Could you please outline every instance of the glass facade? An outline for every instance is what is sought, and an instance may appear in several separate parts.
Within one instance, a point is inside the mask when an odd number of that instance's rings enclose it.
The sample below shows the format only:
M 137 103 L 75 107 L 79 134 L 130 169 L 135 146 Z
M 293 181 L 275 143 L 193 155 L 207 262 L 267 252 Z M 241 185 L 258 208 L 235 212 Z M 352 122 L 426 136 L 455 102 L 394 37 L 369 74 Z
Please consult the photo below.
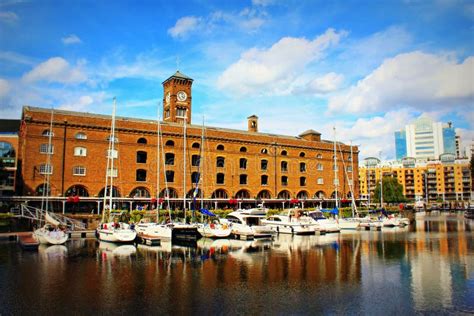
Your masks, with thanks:
M 404 131 L 399 131 L 395 132 L 395 140 L 396 160 L 400 160 L 407 156 L 406 137 L 406 132 Z
M 443 134 L 444 152 L 442 153 L 448 153 L 455 154 L 456 152 L 456 136 L 455 129 L 452 127 L 446 127 L 444 128 L 443 129 Z

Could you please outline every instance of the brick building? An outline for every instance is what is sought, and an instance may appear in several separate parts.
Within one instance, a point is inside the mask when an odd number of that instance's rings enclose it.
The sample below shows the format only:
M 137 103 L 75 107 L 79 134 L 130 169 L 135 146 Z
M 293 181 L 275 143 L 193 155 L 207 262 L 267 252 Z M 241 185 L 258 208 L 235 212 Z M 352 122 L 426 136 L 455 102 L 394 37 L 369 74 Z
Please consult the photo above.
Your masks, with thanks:
M 0 197 L 5 196 L 12 196 L 15 192 L 15 183 L 17 166 L 18 134 L 20 124 L 20 120 L 0 120 Z
M 172 199 L 176 201 L 183 198 L 185 191 L 190 198 L 199 178 L 199 197 L 223 202 L 233 198 L 246 202 L 260 200 L 271 205 L 294 198 L 315 202 L 329 199 L 335 192 L 333 141 L 321 140 L 321 134 L 312 130 L 307 131 L 296 137 L 262 133 L 258 131 L 258 117 L 249 116 L 247 131 L 191 125 L 192 101 L 192 79 L 178 72 L 163 82 L 163 121 L 161 125 L 162 140 L 158 141 L 157 120 L 116 117 L 116 133 L 114 182 L 115 194 L 120 197 L 136 200 L 165 195 L 165 178 Z M 19 156 L 21 164 L 21 194 L 28 196 L 41 195 L 46 172 L 50 174 L 50 195 L 54 197 L 67 197 L 73 195 L 99 200 L 104 191 L 111 120 L 110 116 L 59 110 L 53 111 L 52 146 L 48 146 L 52 110 L 27 106 L 23 108 Z M 358 175 L 358 148 L 353 146 L 353 164 L 351 160 L 351 147 L 338 142 L 338 197 L 350 197 L 349 181 L 352 177 L 352 167 Z M 354 193 L 358 197 L 358 182 L 355 181 Z M 46 164 L 49 151 L 51 161 L 50 166 Z M 186 142 L 183 140 L 186 120 Z M 349 170 L 345 175 L 343 165 Z M 159 152 L 160 164 L 156 163 Z M 186 161 L 182 158 L 186 150 Z

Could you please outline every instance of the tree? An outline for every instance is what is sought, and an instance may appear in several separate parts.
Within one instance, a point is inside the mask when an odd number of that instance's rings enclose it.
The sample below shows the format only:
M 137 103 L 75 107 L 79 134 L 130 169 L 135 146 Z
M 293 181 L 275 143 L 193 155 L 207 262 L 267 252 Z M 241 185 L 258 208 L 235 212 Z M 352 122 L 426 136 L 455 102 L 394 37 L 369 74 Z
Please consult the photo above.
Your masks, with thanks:
M 384 203 L 402 203 L 407 201 L 406 197 L 403 194 L 403 186 L 398 182 L 396 178 L 390 177 L 383 177 L 383 199 Z M 380 184 L 379 182 L 374 191 L 374 202 L 380 203 Z

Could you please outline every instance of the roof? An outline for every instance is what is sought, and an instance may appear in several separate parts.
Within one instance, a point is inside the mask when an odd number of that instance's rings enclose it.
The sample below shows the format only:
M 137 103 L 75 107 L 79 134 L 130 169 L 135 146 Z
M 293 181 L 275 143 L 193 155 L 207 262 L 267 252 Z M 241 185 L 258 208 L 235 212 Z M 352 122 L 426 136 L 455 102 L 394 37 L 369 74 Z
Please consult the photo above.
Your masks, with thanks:
M 164 83 L 168 81 L 173 78 L 183 79 L 193 81 L 193 79 L 183 74 L 182 74 L 178 69 L 175 73 L 163 82 Z
M 20 124 L 20 120 L 6 119 L 0 119 L 0 133 L 4 134 L 7 133 L 17 133 L 19 132 Z
M 304 132 L 299 135 L 301 137 L 307 135 L 319 135 L 320 137 L 321 133 L 318 132 L 311 129 L 309 130 L 308 130 Z

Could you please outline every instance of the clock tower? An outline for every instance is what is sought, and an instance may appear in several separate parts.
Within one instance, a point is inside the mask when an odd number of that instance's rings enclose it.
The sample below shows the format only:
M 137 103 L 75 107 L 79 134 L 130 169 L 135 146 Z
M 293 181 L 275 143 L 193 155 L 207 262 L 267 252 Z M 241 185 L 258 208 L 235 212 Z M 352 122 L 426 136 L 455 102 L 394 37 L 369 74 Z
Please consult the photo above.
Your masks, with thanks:
M 163 120 L 167 122 L 173 122 L 182 123 L 186 120 L 187 125 L 191 123 L 191 105 L 192 99 L 191 90 L 193 79 L 177 71 L 177 72 L 167 79 L 162 83 L 164 92 L 163 99 Z

